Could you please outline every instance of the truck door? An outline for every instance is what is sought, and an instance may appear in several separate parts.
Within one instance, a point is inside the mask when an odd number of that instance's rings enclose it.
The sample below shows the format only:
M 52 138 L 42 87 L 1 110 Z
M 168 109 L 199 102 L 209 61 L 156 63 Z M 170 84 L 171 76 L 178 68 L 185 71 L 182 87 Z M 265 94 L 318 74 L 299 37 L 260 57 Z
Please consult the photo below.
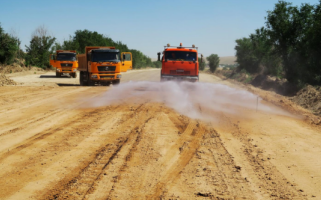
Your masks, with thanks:
M 56 59 L 54 54 L 50 54 L 50 59 L 49 57 L 50 61 L 50 65 L 54 67 L 56 67 L 55 64 L 55 59 Z
M 121 55 L 122 61 L 122 65 L 121 72 L 127 72 L 128 69 L 132 69 L 132 54 L 129 52 L 122 52 Z

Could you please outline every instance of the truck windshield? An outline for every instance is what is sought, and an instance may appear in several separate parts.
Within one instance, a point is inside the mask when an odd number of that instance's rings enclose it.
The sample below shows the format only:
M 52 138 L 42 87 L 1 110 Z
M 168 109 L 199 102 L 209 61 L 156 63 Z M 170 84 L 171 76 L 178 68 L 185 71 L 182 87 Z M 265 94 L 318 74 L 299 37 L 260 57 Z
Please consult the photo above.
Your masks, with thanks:
M 165 54 L 165 59 L 169 60 L 178 61 L 196 61 L 197 57 L 196 56 L 196 52 L 180 51 L 166 51 Z
M 60 61 L 76 61 L 76 54 L 72 53 L 59 53 L 57 56 L 57 60 Z
M 118 61 L 118 62 L 120 61 L 119 56 L 119 52 L 95 52 L 93 53 L 92 54 L 92 61 L 95 62 L 103 62 L 114 61 Z

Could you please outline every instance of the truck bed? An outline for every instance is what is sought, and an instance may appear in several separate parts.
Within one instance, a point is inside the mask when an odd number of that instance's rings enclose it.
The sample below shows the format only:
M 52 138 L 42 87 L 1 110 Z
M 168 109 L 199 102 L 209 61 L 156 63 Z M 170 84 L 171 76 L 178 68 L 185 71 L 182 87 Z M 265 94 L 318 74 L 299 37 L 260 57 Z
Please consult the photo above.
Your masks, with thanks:
M 88 69 L 88 65 L 87 61 L 86 56 L 85 54 L 79 54 L 78 57 L 78 71 L 87 71 Z

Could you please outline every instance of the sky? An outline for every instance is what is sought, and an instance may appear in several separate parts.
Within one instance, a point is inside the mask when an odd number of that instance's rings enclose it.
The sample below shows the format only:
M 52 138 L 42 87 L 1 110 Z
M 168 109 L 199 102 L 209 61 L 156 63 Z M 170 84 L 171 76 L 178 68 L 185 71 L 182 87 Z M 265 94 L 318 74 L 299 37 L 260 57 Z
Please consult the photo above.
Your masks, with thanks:
M 35 0 L 0 0 L 0 24 L 5 31 L 20 38 L 22 43 L 21 47 L 25 50 L 25 45 L 29 45 L 32 33 L 40 26 L 44 25 L 60 44 L 72 36 L 76 30 L 84 30 L 95 31 L 122 43 L 127 44 L 128 48 L 139 50 L 151 58 L 157 58 L 157 52 L 162 51 L 165 45 L 178 46 L 180 42 L 185 46 L 191 46 L 195 44 L 203 55 L 217 54 L 221 57 L 235 55 L 235 40 L 240 38 L 247 37 L 257 29 L 265 25 L 265 19 L 268 11 L 273 9 L 278 0 L 164 0 L 160 1 L 150 0 L 97 0 L 93 1 L 77 0 L 57 0 L 53 1 Z M 320 0 L 290 0 L 295 6 L 303 3 L 318 4 Z

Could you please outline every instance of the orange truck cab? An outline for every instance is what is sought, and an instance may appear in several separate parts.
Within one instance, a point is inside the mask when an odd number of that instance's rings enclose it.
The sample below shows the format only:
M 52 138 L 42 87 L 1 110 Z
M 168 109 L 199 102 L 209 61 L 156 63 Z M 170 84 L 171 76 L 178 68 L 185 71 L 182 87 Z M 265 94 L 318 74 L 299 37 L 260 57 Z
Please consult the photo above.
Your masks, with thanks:
M 127 70 L 131 70 L 132 68 L 132 54 L 129 52 L 122 52 L 121 55 L 122 61 L 121 72 L 127 72 Z
M 78 61 L 77 60 L 76 51 L 74 50 L 58 50 L 57 49 L 56 54 L 50 54 L 50 65 L 52 65 L 55 69 L 56 67 L 56 76 L 59 77 L 60 77 L 65 74 L 69 74 L 71 77 L 76 78 L 77 76 Z
M 161 81 L 172 80 L 185 80 L 193 82 L 199 81 L 199 71 L 198 52 L 198 48 L 193 45 L 190 47 L 182 47 L 182 43 L 180 43 L 180 46 L 172 46 L 168 45 L 164 47 L 163 55 L 160 59 L 160 51 L 158 54 L 158 61 L 162 61 L 161 77 Z
M 113 47 L 88 46 L 90 47 L 85 47 L 85 54 L 80 54 L 78 55 L 80 76 L 80 85 L 87 86 L 92 86 L 96 84 L 105 85 L 110 85 L 110 83 L 116 84 L 120 83 L 121 76 L 121 72 L 126 72 L 127 70 L 132 68 L 132 56 L 130 52 L 126 52 L 120 53 L 121 52 Z

